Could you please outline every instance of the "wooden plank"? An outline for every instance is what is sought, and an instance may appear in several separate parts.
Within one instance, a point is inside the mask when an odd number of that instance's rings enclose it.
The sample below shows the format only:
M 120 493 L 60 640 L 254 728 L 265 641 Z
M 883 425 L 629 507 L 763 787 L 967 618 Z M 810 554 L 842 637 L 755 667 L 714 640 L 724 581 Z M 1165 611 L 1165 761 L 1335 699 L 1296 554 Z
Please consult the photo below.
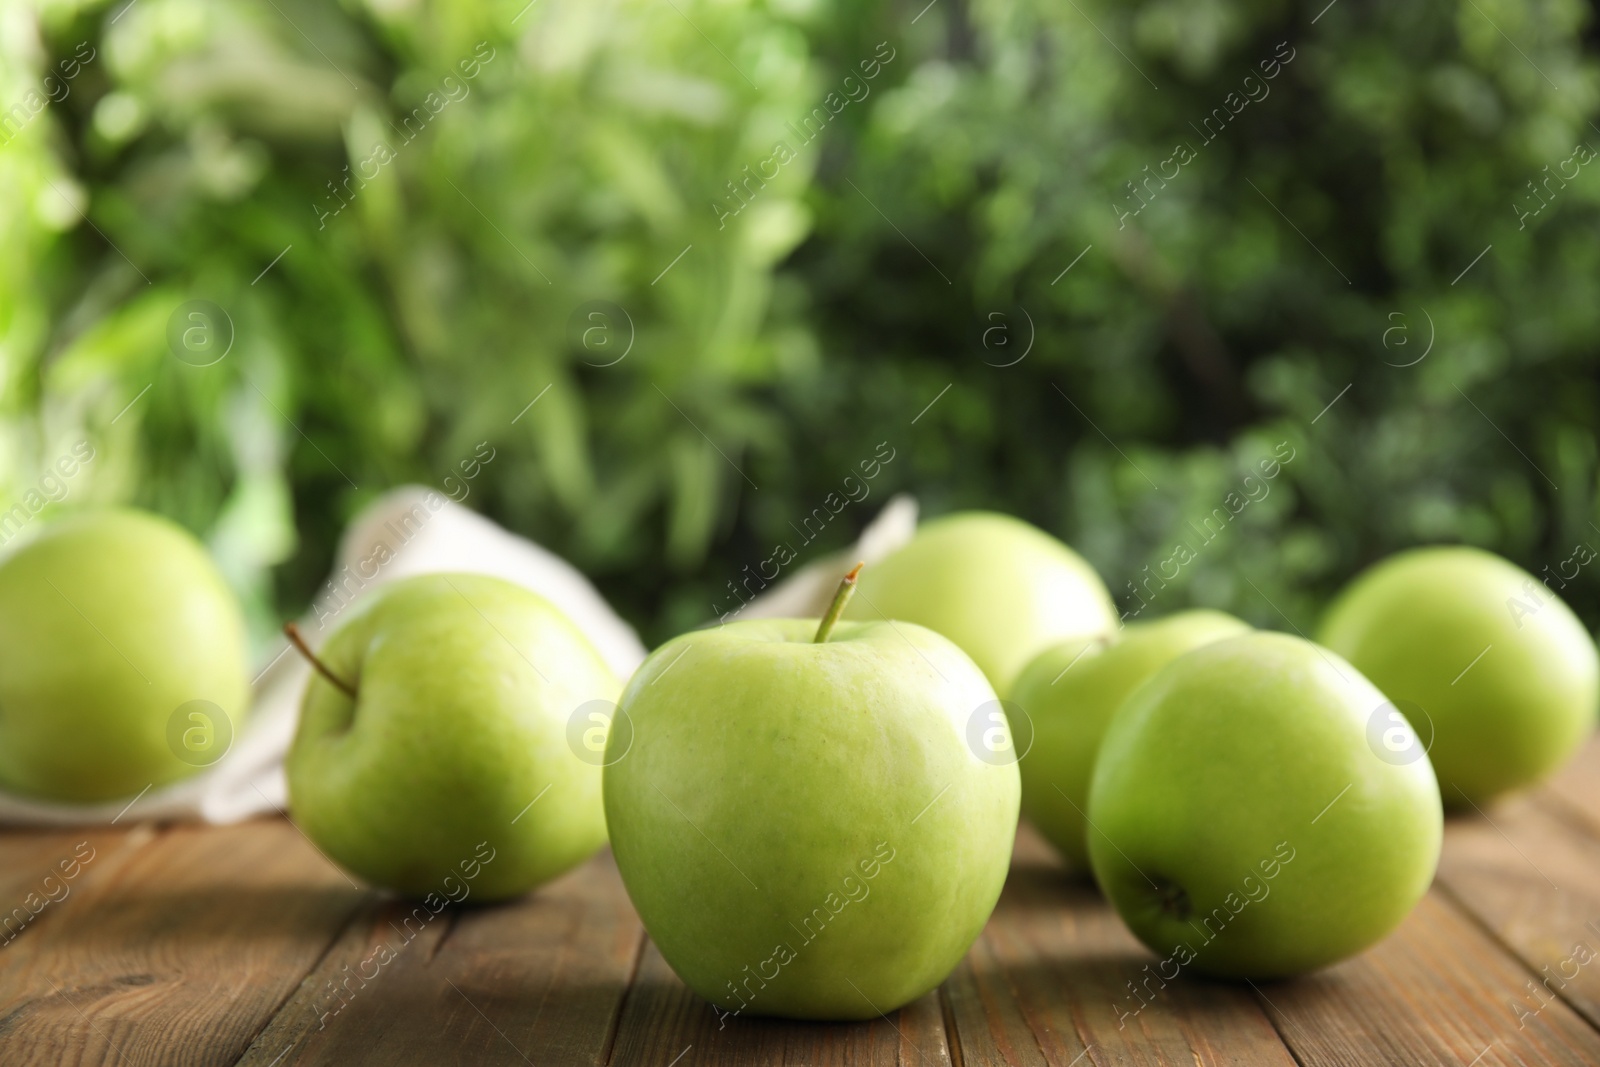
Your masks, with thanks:
M 1457 901 L 1521 959 L 1530 973 L 1501 1007 L 1504 1023 L 1520 1030 L 1541 1019 L 1548 1004 L 1559 997 L 1600 1027 L 1600 842 L 1574 825 L 1569 813 L 1534 794 L 1503 802 L 1486 815 L 1453 819 L 1447 830 L 1447 845 L 1438 880 Z
M 499 905 L 447 907 L 436 912 L 421 902 L 385 899 L 364 910 L 251 1047 L 244 1065 L 357 1064 L 604 1064 L 618 1014 L 638 957 L 642 932 L 608 852 L 518 901 Z
M 97 828 L 81 830 L 36 830 L 14 831 L 0 835 L 0 953 L 34 928 L 41 917 L 117 867 L 133 852 L 155 839 L 155 830 L 148 826 L 133 825 L 120 828 Z
M 709 1005 L 691 993 L 672 972 L 648 938 L 618 1025 L 610 1062 L 620 1064 L 673 1062 L 679 1067 L 692 1067 L 712 1061 L 712 1051 L 726 1031 Z M 775 1061 L 750 1057 L 751 1067 Z M 690 1062 L 679 1058 L 696 1053 Z M 737 1020 L 728 1025 L 739 1026 Z
M 1223 1064 L 1292 1067 L 1295 1062 L 1248 988 L 1182 977 L 1162 985 L 1158 978 L 1143 986 L 1144 998 L 1130 989 L 1149 978 L 1157 958 L 1141 946 L 1090 882 L 1067 877 L 1058 858 L 1030 827 L 1022 828 L 1011 873 L 997 911 L 967 961 L 946 986 L 964 1067 L 1046 1064 Z
M 335 984 L 343 982 L 348 974 L 347 968 L 356 968 L 367 955 L 373 944 L 372 929 L 383 922 L 383 903 L 376 893 L 369 892 L 357 907 L 326 953 L 299 983 L 283 1005 L 251 1043 L 238 1063 L 238 1067 L 276 1067 L 292 1061 L 288 1054 L 311 1033 L 326 1026 L 328 1019 L 345 1001 L 331 989 Z M 430 931 L 427 936 L 436 939 L 440 931 Z
M 1436 889 L 1430 892 L 1395 934 L 1361 956 L 1297 981 L 1259 985 L 1258 993 L 1303 1067 L 1364 1067 L 1371 1064 L 1548 1065 L 1591 1065 L 1600 1062 L 1600 1036 L 1566 1005 L 1558 1002 L 1544 1009 L 1539 1025 L 1518 1030 L 1506 1007 L 1526 981 L 1527 971 Z
M 963 1067 L 989 1067 L 995 1063 L 1018 1067 L 1042 1067 L 1048 1062 L 1028 1019 L 1024 1016 L 1009 982 L 985 938 L 981 937 L 940 990 L 947 1011 L 949 1040 L 956 1046 Z
M 887 1067 L 950 1067 L 952 1060 L 946 1044 L 938 993 L 932 993 L 882 1019 L 862 1023 L 822 1024 L 745 1017 L 721 1019 L 714 1008 L 694 994 L 677 978 L 653 944 L 648 944 L 622 1017 L 611 1062 L 617 1065 L 643 1063 L 681 1067 L 782 1067 L 788 1065 Z
M 185 827 L 170 829 L 101 872 L 91 863 L 81 889 L 39 917 L 35 928 L 10 946 L 0 980 L 0 1062 L 7 1064 L 232 1065 L 344 924 L 361 895 L 284 820 L 273 818 L 225 828 Z

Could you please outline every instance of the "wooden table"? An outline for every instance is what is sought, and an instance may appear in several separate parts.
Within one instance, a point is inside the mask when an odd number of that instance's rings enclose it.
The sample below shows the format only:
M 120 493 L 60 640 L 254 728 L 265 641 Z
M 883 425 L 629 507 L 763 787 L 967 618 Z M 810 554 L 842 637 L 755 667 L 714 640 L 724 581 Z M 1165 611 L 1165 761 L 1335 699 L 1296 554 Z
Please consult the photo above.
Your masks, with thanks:
M 265 1067 L 311 1064 L 613 1064 L 689 1067 L 704 1064 L 900 1064 L 915 1067 L 1009 1064 L 1489 1065 L 1600 1064 L 1600 743 L 1593 744 L 1550 785 L 1448 824 L 1439 879 L 1401 930 L 1363 956 L 1306 979 L 1251 987 L 1179 978 L 1119 1029 L 1118 1016 L 1132 1004 L 1126 985 L 1152 960 L 1091 888 L 1064 878 L 1049 851 L 1025 829 L 1000 907 L 968 957 L 937 992 L 886 1019 L 851 1026 L 738 1021 L 719 1031 L 713 1011 L 683 988 L 644 935 L 607 853 L 515 905 L 443 911 L 407 943 L 396 932 L 406 907 L 350 883 L 281 818 L 224 828 L 159 826 L 0 834 L 0 906 L 46 905 L 0 949 L 0 1064 L 242 1064 Z M 390 960 L 375 951 L 385 943 L 405 946 Z

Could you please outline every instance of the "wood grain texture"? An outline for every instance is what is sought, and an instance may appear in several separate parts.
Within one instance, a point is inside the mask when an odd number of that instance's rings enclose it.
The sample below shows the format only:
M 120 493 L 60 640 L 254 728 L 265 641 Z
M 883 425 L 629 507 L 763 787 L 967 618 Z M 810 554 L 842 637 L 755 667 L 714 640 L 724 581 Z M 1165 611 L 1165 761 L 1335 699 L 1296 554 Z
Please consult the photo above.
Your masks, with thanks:
M 128 855 L 155 839 L 155 831 L 146 825 L 121 828 L 65 831 L 27 830 L 0 835 L 0 967 L 9 959 L 5 953 L 56 908 L 121 865 Z
M 607 853 L 517 902 L 477 907 L 470 903 L 434 910 L 420 901 L 381 900 L 363 909 L 273 1022 L 253 1044 L 243 1062 L 254 1067 L 302 1065 L 417 1064 L 442 1065 L 605 1064 L 616 1022 L 638 958 L 642 930 Z
M 1575 1008 L 1592 1024 L 1600 1025 L 1600 843 L 1566 808 L 1564 802 L 1537 794 L 1505 801 L 1480 814 L 1452 819 L 1446 831 L 1449 844 L 1439 874 L 1439 884 L 1501 942 L 1520 958 L 1530 973 L 1502 1007 L 1506 1022 L 1521 1030 L 1540 1021 L 1549 1004 L 1559 998 Z
M 1325 971 L 1288 982 L 1266 983 L 1255 987 L 1280 1033 L 1304 1067 L 1360 1067 L 1371 1064 L 1436 1064 L 1484 1067 L 1499 1065 L 1592 1065 L 1600 1062 L 1600 1036 L 1564 1003 L 1546 1008 L 1540 1026 L 1518 1030 L 1506 1004 L 1522 986 L 1529 972 L 1437 890 L 1430 892 L 1397 932 L 1364 954 Z
M 285 821 L 271 818 L 228 828 L 175 827 L 140 845 L 138 829 L 127 834 L 127 848 L 89 864 L 81 886 L 8 947 L 0 979 L 0 1064 L 232 1065 L 341 928 L 361 895 Z
M 710 1004 L 692 993 L 671 970 L 652 943 L 647 945 L 619 1027 L 612 1064 L 671 1064 L 677 1067 L 781 1067 L 797 1065 L 883 1067 L 951 1067 L 938 995 L 931 993 L 905 1008 L 869 1022 L 842 1024 L 805 1023 L 745 1017 L 722 1019 Z

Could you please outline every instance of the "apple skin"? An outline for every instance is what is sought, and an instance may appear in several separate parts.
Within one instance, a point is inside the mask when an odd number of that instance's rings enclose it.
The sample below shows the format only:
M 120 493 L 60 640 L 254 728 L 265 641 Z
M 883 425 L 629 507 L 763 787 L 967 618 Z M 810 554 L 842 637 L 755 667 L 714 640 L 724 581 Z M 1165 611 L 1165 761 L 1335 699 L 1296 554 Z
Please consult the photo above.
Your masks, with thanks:
M 1387 703 L 1383 694 L 1346 661 L 1302 638 L 1260 631 L 1206 645 L 1171 661 L 1133 694 L 1107 729 L 1091 784 L 1089 850 L 1096 879 L 1131 929 L 1151 949 L 1187 970 L 1227 977 L 1263 979 L 1289 976 L 1325 966 L 1375 943 L 1400 923 L 1431 884 L 1442 840 L 1442 809 L 1433 770 L 1420 751 L 1411 763 L 1386 763 L 1368 745 L 1370 714 Z
M 1118 626 L 1118 616 L 1106 588 L 1092 567 L 1063 543 L 1018 518 L 991 512 L 958 512 L 921 525 L 910 542 L 862 574 L 857 593 L 845 617 L 864 620 L 897 619 L 924 625 L 955 642 L 981 667 L 1001 697 L 1007 697 L 1015 677 L 1032 658 L 1049 645 L 1072 637 L 1110 632 Z
M 236 734 L 249 710 L 249 678 L 243 621 L 236 600 L 200 543 L 184 529 L 158 516 L 132 509 L 84 512 L 51 523 L 0 563 L 0 750 L 0 788 L 37 798 L 66 802 L 109 801 L 189 776 L 203 768 L 180 759 L 168 743 L 169 720 L 184 703 L 204 699 L 222 709 Z
M 606 838 L 599 766 L 579 759 L 567 742 L 567 724 L 574 710 L 592 700 L 614 700 L 620 686 L 594 647 L 556 607 L 526 588 L 497 578 L 466 574 L 430 574 L 394 581 L 360 601 L 317 654 L 335 675 L 358 688 L 355 702 L 317 673 L 310 680 L 286 767 L 293 820 L 328 856 L 371 883 L 413 896 L 449 895 L 448 877 L 460 882 L 484 841 L 494 856 L 466 883 L 473 899 L 514 898 L 582 862 L 602 846 Z
M 1076 638 L 1045 650 L 1024 669 L 1013 688 L 1010 702 L 1026 714 L 1031 724 L 1033 743 L 1020 762 L 1023 813 L 1078 871 L 1088 871 L 1087 827 L 1084 820 L 1093 768 L 1102 738 L 1115 713 L 1142 682 L 1175 658 L 1204 644 L 1250 632 L 1248 624 L 1222 612 L 1192 609 L 1157 620 L 1130 624 L 1109 636 Z M 1013 734 L 1023 735 L 1025 730 L 1013 722 Z
M 1600 662 L 1593 639 L 1571 610 L 1533 576 L 1498 556 L 1467 546 L 1417 548 L 1395 555 L 1362 573 L 1341 593 L 1324 617 L 1318 640 L 1349 659 L 1410 716 L 1420 707 L 1429 721 L 1412 723 L 1425 742 L 1433 735 L 1428 753 L 1450 807 L 1484 803 L 1493 796 L 1540 780 L 1566 761 L 1592 732 L 1600 699 Z
M 749 620 L 679 636 L 653 653 L 630 681 L 620 703 L 632 723 L 633 747 L 605 771 L 605 800 L 615 858 L 632 901 L 661 954 L 690 988 L 728 1013 L 834 1020 L 874 1019 L 934 989 L 959 962 L 991 914 L 1008 871 L 1018 814 L 1019 786 L 1015 762 L 980 761 L 967 739 L 975 712 L 1006 730 L 993 690 L 980 670 L 953 643 L 916 624 L 840 623 L 827 643 L 812 644 L 815 620 Z

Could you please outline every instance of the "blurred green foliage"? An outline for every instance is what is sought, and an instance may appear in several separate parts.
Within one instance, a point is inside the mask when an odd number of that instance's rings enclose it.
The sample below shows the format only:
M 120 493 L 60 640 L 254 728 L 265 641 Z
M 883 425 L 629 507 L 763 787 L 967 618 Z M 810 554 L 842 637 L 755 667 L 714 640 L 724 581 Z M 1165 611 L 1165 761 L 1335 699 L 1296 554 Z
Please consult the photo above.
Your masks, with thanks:
M 77 439 L 97 448 L 61 505 L 126 500 L 170 514 L 210 540 L 263 636 L 316 593 L 346 520 L 377 493 L 410 480 L 439 486 L 485 440 L 498 450 L 466 502 L 576 561 L 652 642 L 706 619 L 744 565 L 759 562 L 885 441 L 896 459 L 795 564 L 846 542 L 895 490 L 915 491 L 927 513 L 988 506 L 1025 516 L 1086 552 L 1128 612 L 1215 605 L 1265 625 L 1308 630 L 1322 601 L 1359 566 L 1408 543 L 1461 540 L 1498 550 L 1538 574 L 1600 538 L 1596 508 L 1600 239 L 1600 134 L 1593 12 L 1579 0 L 1449 0 L 1421 5 L 1291 5 L 1274 0 L 986 0 L 834 5 L 821 0 L 345 0 L 0 1 L 0 490 L 18 500 Z M 1583 571 L 1562 592 L 1591 624 L 1600 621 L 1600 577 Z M 228 352 L 219 362 L 173 356 L 189 327 Z M 189 319 L 194 300 L 213 301 L 227 318 Z M 1267 479 L 1260 462 L 1293 454 Z

